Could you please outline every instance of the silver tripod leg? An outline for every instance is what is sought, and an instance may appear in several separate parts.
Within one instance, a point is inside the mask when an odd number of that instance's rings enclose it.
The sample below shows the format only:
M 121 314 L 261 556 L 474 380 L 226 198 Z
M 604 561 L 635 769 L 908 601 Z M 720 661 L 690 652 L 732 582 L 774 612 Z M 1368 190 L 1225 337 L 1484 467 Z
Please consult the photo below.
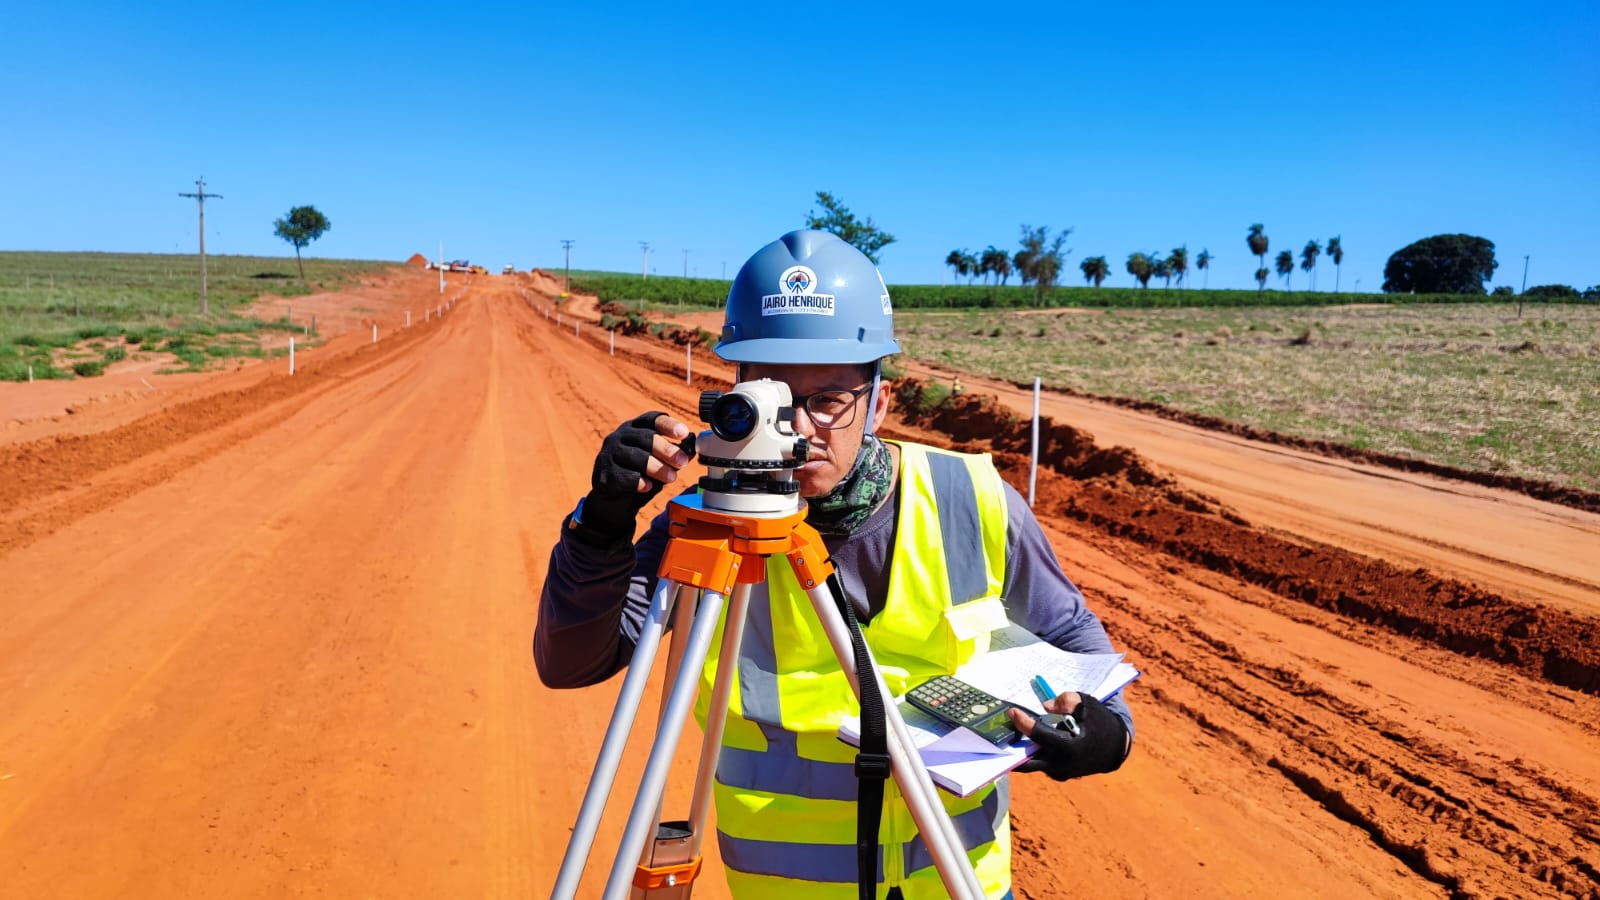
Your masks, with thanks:
M 627 894 L 647 839 L 657 824 L 657 810 L 675 752 L 698 688 L 698 675 L 707 657 L 712 636 L 718 625 L 725 599 L 723 594 L 706 589 L 702 594 L 692 631 L 685 646 L 678 673 L 661 717 L 661 725 L 649 756 L 604 893 L 605 900 L 622 900 Z
M 552 892 L 552 900 L 568 900 L 575 896 L 596 833 L 659 646 L 661 636 L 679 590 L 679 583 L 661 579 L 648 612 L 613 713 Z
M 711 691 L 689 817 L 681 822 L 662 822 L 662 797 L 657 798 L 655 819 L 663 823 L 654 843 L 647 842 L 640 861 L 640 866 L 656 866 L 673 863 L 685 863 L 701 857 L 705 841 L 707 821 L 713 800 L 715 774 L 720 757 L 732 684 L 736 674 L 751 591 L 750 584 L 737 584 L 729 600 L 723 627 L 718 669 Z M 679 677 L 700 678 L 700 672 L 681 673 L 687 634 L 691 632 L 695 605 L 684 601 L 681 594 L 674 618 L 674 638 L 671 644 L 661 706 L 664 713 L 669 704 L 670 694 Z M 693 883 L 689 882 L 677 887 L 650 891 L 635 886 L 629 896 L 635 900 L 653 896 L 663 900 L 686 900 L 691 894 Z
M 825 584 L 806 591 L 837 658 L 858 698 L 867 690 L 877 690 L 883 699 L 893 773 L 944 884 L 952 897 L 961 900 L 983 900 L 984 894 L 975 872 L 924 764 L 911 739 L 894 697 L 883 680 L 875 661 L 873 668 L 876 684 L 862 685 L 855 663 L 855 653 L 849 632 Z
M 699 855 L 704 844 L 705 826 L 713 800 L 714 780 L 723 740 L 732 685 L 739 660 L 751 589 L 750 584 L 739 584 L 735 588 L 725 621 L 717 673 L 709 703 L 701 756 L 691 803 L 689 824 L 693 835 L 690 848 L 691 855 Z

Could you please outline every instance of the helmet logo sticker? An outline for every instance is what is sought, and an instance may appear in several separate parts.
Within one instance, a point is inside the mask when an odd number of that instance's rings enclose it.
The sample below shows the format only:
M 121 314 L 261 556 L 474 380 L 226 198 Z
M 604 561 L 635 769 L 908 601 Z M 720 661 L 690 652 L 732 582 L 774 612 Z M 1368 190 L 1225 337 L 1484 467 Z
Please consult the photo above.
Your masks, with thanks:
M 892 314 L 892 307 L 889 293 L 885 282 L 880 271 L 874 270 L 878 278 L 882 292 L 880 295 L 880 300 L 883 314 L 887 316 Z
M 783 276 L 783 290 L 788 293 L 795 293 L 799 294 L 808 293 L 813 289 L 815 278 L 814 274 L 808 267 L 800 266 L 795 266 L 788 269 Z
M 761 299 L 761 316 L 801 314 L 834 316 L 835 312 L 835 295 L 815 293 L 817 279 L 814 270 L 802 265 L 796 265 L 786 269 L 779 280 L 778 293 L 763 295 Z

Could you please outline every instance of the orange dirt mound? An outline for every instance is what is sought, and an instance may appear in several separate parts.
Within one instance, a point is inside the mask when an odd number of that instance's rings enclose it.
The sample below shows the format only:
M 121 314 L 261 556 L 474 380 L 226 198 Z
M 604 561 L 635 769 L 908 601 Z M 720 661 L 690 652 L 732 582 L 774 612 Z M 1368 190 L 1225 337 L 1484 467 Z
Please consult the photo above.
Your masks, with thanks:
M 426 257 L 420 253 L 416 253 L 407 259 L 406 264 L 419 267 L 426 267 L 428 261 Z
M 1262 531 L 1177 486 L 1129 448 L 1100 448 L 1088 432 L 1040 417 L 1040 468 L 1068 477 L 1074 487 L 1045 498 L 1045 508 L 1118 537 L 1263 588 L 1283 598 L 1319 607 L 1466 655 L 1485 658 L 1523 670 L 1529 676 L 1587 693 L 1600 693 L 1600 622 L 1564 611 L 1533 607 L 1422 569 L 1412 570 L 1330 546 Z M 950 397 L 918 417 L 907 403 L 900 410 L 915 424 L 942 432 L 965 450 L 995 452 L 997 465 L 1019 490 L 1026 490 L 1031 426 L 987 395 L 965 394 Z M 921 382 L 906 378 L 897 388 L 902 397 L 921 393 Z

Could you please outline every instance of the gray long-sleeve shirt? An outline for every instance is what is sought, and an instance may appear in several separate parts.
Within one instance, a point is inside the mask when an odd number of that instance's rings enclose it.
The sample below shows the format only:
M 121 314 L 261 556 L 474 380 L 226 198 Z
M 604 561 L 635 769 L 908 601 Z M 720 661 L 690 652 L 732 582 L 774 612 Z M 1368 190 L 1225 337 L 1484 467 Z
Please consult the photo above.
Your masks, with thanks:
M 552 554 L 541 596 L 533 652 L 541 679 L 549 687 L 572 688 L 601 682 L 626 666 L 640 634 L 656 585 L 656 573 L 669 539 L 667 514 L 662 512 L 633 546 L 620 541 L 612 548 L 598 548 L 570 536 L 565 529 Z M 1114 652 L 1099 618 L 1086 607 L 1082 594 L 1060 569 L 1053 550 L 1023 498 L 1007 484 L 1007 548 L 1003 595 L 1008 618 L 1063 650 L 1091 653 Z M 856 531 L 846 537 L 824 536 L 824 542 L 847 595 L 865 621 L 880 611 L 887 594 L 890 561 L 898 526 L 898 484 L 887 500 Z M 1120 693 L 1106 704 L 1133 731 L 1132 716 Z

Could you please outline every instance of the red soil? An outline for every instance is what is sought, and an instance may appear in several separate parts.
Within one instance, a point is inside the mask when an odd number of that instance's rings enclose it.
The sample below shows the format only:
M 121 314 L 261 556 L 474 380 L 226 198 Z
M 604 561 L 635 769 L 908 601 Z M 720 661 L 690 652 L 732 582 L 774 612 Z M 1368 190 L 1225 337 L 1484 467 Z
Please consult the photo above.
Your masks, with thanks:
M 560 284 L 543 273 L 452 281 L 442 302 L 434 275 L 402 269 L 344 299 L 311 301 L 349 331 L 304 356 L 293 379 L 280 359 L 131 398 L 110 397 L 57 419 L 26 414 L 29 387 L 0 393 L 0 420 L 18 423 L 0 445 L 0 710 L 0 863 L 7 896 L 450 896 L 549 893 L 618 683 L 564 693 L 539 688 L 527 647 L 554 529 L 587 484 L 593 449 L 616 422 L 650 407 L 691 419 L 700 387 L 726 386 L 730 368 L 692 347 L 693 384 L 684 383 L 684 349 L 637 336 L 608 341 L 589 300 L 552 305 Z M 1134 755 L 1118 774 L 1062 784 L 1027 775 L 1014 780 L 1014 863 L 1017 897 L 1594 897 L 1600 894 L 1600 684 L 1596 683 L 1600 516 L 1514 493 L 1340 461 L 1067 397 L 1049 400 L 1034 507 L 1068 571 L 1145 676 L 1128 689 L 1140 730 Z M 1013 388 L 963 376 L 969 395 L 935 417 L 895 417 L 890 435 L 994 450 L 1004 474 L 1026 492 L 1026 441 Z M 607 814 L 582 895 L 596 897 L 625 810 Z M 668 816 L 686 813 L 696 747 L 686 739 L 666 799 Z M 639 777 L 644 727 L 624 761 L 613 808 Z M 395 312 L 453 300 L 444 317 L 399 328 Z M 714 853 L 696 897 L 725 897 Z

